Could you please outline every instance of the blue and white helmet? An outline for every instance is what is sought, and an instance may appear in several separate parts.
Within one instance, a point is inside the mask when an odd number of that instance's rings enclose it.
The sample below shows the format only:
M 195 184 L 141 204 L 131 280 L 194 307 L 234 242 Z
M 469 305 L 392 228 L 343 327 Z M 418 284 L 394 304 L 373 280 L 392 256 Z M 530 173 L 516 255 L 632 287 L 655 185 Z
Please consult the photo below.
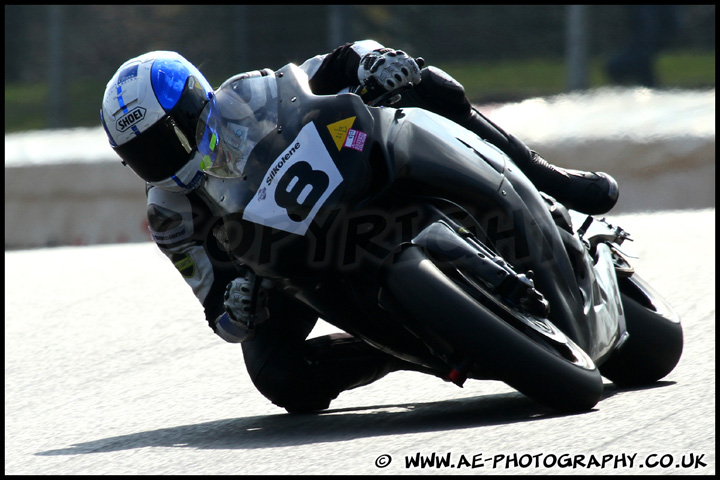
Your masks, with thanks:
M 203 175 L 200 167 L 201 157 L 197 152 L 195 136 L 198 117 L 213 91 L 209 83 L 197 68 L 176 52 L 164 51 L 154 51 L 129 60 L 120 67 L 106 87 L 100 114 L 102 123 L 111 145 L 125 164 L 144 180 L 165 190 L 187 192 L 199 187 Z

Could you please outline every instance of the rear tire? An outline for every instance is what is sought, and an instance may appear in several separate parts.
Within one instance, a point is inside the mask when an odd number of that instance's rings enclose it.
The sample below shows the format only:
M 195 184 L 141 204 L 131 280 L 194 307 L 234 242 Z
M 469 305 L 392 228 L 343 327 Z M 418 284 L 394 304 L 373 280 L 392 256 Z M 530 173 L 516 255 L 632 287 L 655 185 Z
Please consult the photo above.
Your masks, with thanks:
M 525 314 L 505 304 L 498 309 L 499 300 L 481 288 L 471 288 L 472 296 L 467 293 L 468 285 L 462 285 L 461 276 L 452 279 L 445 274 L 417 247 L 410 247 L 399 254 L 398 261 L 387 271 L 386 284 L 395 300 L 408 317 L 409 329 L 421 331 L 428 329 L 454 348 L 459 357 L 471 360 L 483 373 L 487 372 L 491 378 L 502 381 L 524 394 L 543 404 L 560 411 L 586 411 L 596 405 L 603 393 L 603 385 L 600 373 L 588 355 L 547 320 Z
M 621 278 L 619 283 L 627 328 L 630 335 L 627 341 L 600 366 L 601 374 L 619 386 L 626 387 L 647 385 L 653 383 L 669 374 L 678 363 L 682 353 L 684 340 L 680 319 L 674 310 L 641 278 L 635 274 L 628 278 Z

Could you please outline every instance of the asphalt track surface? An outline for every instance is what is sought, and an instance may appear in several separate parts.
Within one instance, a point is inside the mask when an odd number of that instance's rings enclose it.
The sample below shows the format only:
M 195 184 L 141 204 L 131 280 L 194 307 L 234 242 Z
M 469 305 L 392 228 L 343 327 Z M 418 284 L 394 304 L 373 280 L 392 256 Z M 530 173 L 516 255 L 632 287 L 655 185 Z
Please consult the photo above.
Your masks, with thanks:
M 29 475 L 172 474 L 622 474 L 715 474 L 715 209 L 661 212 L 608 217 L 633 234 L 636 269 L 675 307 L 684 322 L 685 350 L 677 368 L 653 387 L 621 391 L 605 379 L 605 396 L 591 412 L 561 416 L 497 382 L 468 381 L 464 389 L 418 373 L 396 372 L 367 387 L 342 393 L 325 413 L 291 416 L 264 399 L 252 386 L 245 371 L 239 347 L 223 343 L 206 326 L 200 306 L 167 259 L 150 243 L 5 252 L 5 473 Z M 447 463 L 412 467 L 410 459 L 434 455 Z M 334 329 L 324 324 L 315 333 Z

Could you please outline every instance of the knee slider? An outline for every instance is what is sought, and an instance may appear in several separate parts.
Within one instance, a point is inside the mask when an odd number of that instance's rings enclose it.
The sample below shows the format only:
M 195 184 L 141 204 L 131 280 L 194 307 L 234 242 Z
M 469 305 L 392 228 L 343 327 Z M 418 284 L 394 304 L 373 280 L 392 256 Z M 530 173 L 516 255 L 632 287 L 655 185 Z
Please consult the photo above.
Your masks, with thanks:
M 285 409 L 290 412 L 307 412 L 327 409 L 334 398 L 329 392 L 323 391 L 322 385 L 315 385 L 309 375 L 304 371 L 291 372 L 262 372 L 253 380 L 258 391 L 275 405 Z
M 438 67 L 430 66 L 421 71 L 422 85 L 428 88 L 435 89 L 438 95 L 446 95 L 448 100 L 452 100 L 459 101 L 465 97 L 465 91 L 463 86 L 449 74 Z

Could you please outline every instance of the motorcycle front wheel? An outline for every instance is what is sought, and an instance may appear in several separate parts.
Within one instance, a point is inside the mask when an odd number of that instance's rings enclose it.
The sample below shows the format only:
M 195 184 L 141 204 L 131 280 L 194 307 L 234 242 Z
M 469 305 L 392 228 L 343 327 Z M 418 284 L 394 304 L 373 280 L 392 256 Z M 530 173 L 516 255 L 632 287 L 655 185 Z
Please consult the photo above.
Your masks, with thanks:
M 484 372 L 481 378 L 489 378 L 502 381 L 530 398 L 559 411 L 586 411 L 595 406 L 602 396 L 603 386 L 601 375 L 594 363 L 585 352 L 546 319 L 527 314 L 501 300 L 475 282 L 464 272 L 446 273 L 429 259 L 421 248 L 411 247 L 401 252 L 393 266 L 388 269 L 385 283 L 395 301 L 404 313 L 410 330 L 419 332 L 420 338 L 430 331 L 453 349 L 456 356 L 471 361 L 476 371 Z

